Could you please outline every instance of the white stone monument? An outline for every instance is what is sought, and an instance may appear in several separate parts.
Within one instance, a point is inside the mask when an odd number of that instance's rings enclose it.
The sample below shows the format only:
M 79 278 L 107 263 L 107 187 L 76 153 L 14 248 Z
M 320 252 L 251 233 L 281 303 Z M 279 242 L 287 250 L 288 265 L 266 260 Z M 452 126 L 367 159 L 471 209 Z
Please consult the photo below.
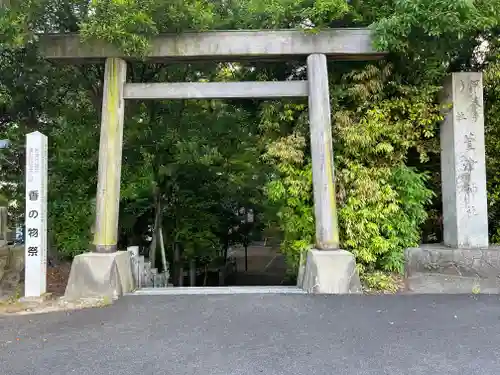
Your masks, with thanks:
M 446 116 L 441 128 L 441 162 L 442 180 L 444 245 L 456 248 L 488 248 L 488 226 L 484 124 L 482 73 L 470 72 L 461 72 L 452 74 L 445 83 L 446 103 L 451 103 L 453 106 Z
M 441 150 L 441 167 L 443 210 L 443 244 L 423 244 L 417 248 L 406 249 L 405 256 L 406 285 L 409 291 L 420 293 L 500 293 L 500 248 L 488 244 L 488 225 L 485 150 L 484 119 L 482 72 L 458 72 L 451 74 L 445 82 L 442 99 L 447 108 L 440 130 Z
M 47 175 L 48 171 L 47 148 L 47 137 L 38 131 L 27 134 L 26 139 L 26 191 L 25 238 L 25 297 L 38 297 L 46 293 L 47 255 Z

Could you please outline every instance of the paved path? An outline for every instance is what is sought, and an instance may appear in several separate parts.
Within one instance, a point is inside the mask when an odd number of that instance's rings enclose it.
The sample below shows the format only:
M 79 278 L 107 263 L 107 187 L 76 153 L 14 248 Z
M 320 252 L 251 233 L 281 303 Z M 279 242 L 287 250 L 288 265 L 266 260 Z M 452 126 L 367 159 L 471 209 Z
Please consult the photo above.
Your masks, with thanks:
M 261 285 L 282 285 L 285 281 L 287 267 L 284 257 L 277 248 L 258 246 L 249 246 L 248 251 L 248 271 L 245 272 L 245 253 L 243 247 L 234 248 L 231 254 L 236 260 L 238 272 L 230 277 L 226 281 L 227 285 L 254 286 Z
M 497 375 L 500 368 L 500 304 L 498 296 L 364 296 L 258 295 L 217 296 L 132 296 L 124 298 L 109 308 L 66 313 L 8 318 L 0 317 L 0 369 L 2 375 L 123 375 L 151 375 L 155 374 L 190 375 L 272 375 L 277 374 L 306 375 L 357 375 L 374 374 L 403 375 L 407 374 L 438 375 L 456 374 L 473 375 Z

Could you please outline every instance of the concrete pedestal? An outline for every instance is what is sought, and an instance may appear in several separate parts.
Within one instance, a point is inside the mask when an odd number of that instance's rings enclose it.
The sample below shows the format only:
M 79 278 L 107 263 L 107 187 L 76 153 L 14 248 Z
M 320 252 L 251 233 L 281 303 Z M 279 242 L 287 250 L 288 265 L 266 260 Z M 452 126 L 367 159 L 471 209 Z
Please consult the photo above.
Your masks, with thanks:
M 320 250 L 312 249 L 307 254 L 306 262 L 299 271 L 298 286 L 309 293 L 318 294 L 362 294 L 362 289 L 353 254 L 344 250 Z
M 405 250 L 405 274 L 407 291 L 415 293 L 477 293 L 500 294 L 500 247 L 468 249 L 448 247 L 436 244 L 437 245 L 424 245 L 418 248 L 410 248 Z
M 65 299 L 72 300 L 82 298 L 100 297 L 104 298 L 117 299 L 125 293 L 131 292 L 135 288 L 130 257 L 130 254 L 126 251 L 120 251 L 111 253 L 86 253 L 76 256 L 73 261 L 69 278 L 65 293 Z

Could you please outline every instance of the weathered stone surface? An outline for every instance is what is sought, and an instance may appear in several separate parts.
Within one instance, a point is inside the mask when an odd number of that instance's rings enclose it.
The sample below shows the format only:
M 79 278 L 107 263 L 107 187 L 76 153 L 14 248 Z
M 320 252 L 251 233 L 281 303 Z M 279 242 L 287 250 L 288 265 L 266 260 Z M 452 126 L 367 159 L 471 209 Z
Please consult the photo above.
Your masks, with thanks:
M 307 81 L 285 81 L 251 82 L 247 81 L 245 82 L 185 82 L 163 83 L 127 83 L 124 87 L 124 98 L 133 100 L 152 99 L 215 99 L 238 98 L 272 98 L 295 97 L 308 97 L 308 86 Z
M 144 276 L 145 263 L 145 259 L 144 255 L 140 255 L 138 261 L 138 281 L 137 288 L 145 287 L 144 286 L 144 279 L 143 274 Z
M 300 256 L 299 266 L 297 278 L 297 285 L 298 287 L 302 287 L 304 279 L 305 270 L 306 266 L 306 253 L 302 252 Z
M 484 249 L 457 249 L 448 247 L 441 245 L 423 245 L 418 248 L 412 248 L 406 249 L 405 255 L 406 265 L 406 276 L 411 277 L 415 272 L 435 273 L 467 277 L 494 278 L 500 275 L 500 247 L 492 247 Z
M 484 279 L 472 277 L 466 277 L 441 274 L 422 273 L 418 273 L 407 279 L 406 283 L 409 288 L 408 292 L 416 294 L 500 294 L 500 279 L 494 279 L 492 278 Z
M 69 279 L 65 294 L 66 300 L 74 300 L 84 298 L 103 297 L 113 299 L 117 299 L 125 293 L 131 292 L 135 287 L 133 279 L 130 257 L 128 251 L 120 251 L 112 253 L 86 253 L 76 256 L 73 261 Z
M 325 29 L 318 33 L 308 33 L 303 30 L 243 30 L 191 32 L 168 34 L 160 34 L 151 40 L 151 47 L 148 52 L 148 58 L 157 61 L 165 61 L 174 62 L 212 59 L 218 61 L 233 61 L 247 58 L 251 60 L 266 58 L 270 58 L 283 60 L 300 55 L 307 55 L 315 53 L 325 53 L 333 58 L 337 57 L 354 60 L 368 60 L 381 58 L 386 53 L 375 50 L 372 43 L 372 31 L 366 28 L 353 29 L 348 27 L 337 29 Z M 81 37 L 77 34 L 44 34 L 41 39 L 40 48 L 42 54 L 45 58 L 89 62 L 109 57 L 129 58 L 124 53 L 112 45 L 94 40 L 91 44 L 82 42 Z
M 122 160 L 124 111 L 123 85 L 126 81 L 126 62 L 120 59 L 106 58 L 104 77 L 99 156 L 97 192 L 96 201 L 96 212 L 94 244 L 97 251 L 103 253 L 110 253 L 116 251 L 118 228 L 118 224 L 120 193 L 120 184 Z
M 418 248 L 410 248 L 405 250 L 405 268 L 406 286 L 409 291 L 427 293 L 473 293 L 476 288 L 479 293 L 500 293 L 500 247 L 493 247 L 481 249 L 468 249 L 452 248 L 441 245 L 423 245 Z
M 309 293 L 318 294 L 362 294 L 362 288 L 356 266 L 355 259 L 352 253 L 344 250 L 319 250 L 313 249 L 308 252 L 307 257 L 306 264 L 301 277 L 302 281 L 300 287 Z
M 139 279 L 139 247 L 137 246 L 131 246 L 127 248 L 127 250 L 130 254 L 131 262 L 132 274 L 134 279 L 134 283 L 138 288 L 140 284 Z
M 10 250 L 8 246 L 2 246 L 4 247 L 0 247 L 0 281 L 1 281 L 3 277 L 7 267 L 9 259 L 9 250 Z
M 446 105 L 452 104 L 452 108 L 445 114 L 445 119 L 440 128 L 441 150 L 441 166 L 443 213 L 443 236 L 445 245 L 460 248 L 483 248 L 488 246 L 488 225 L 484 128 L 483 90 L 482 73 L 474 72 L 451 73 L 444 85 L 443 100 Z
M 141 283 L 141 287 L 152 287 L 153 285 L 153 275 L 150 261 L 145 261 L 144 263 L 142 276 Z
M 7 207 L 0 207 L 0 246 L 6 245 L 9 239 L 8 236 L 8 214 Z
M 339 245 L 339 237 L 335 193 L 335 174 L 333 160 L 332 131 L 327 62 L 325 54 L 314 54 L 307 57 L 307 69 L 309 89 L 309 114 L 313 188 L 315 224 L 315 247 L 322 250 L 337 249 Z
M 4 246 L 0 248 L 0 296 L 10 295 L 16 292 L 18 287 L 22 280 L 24 265 L 24 246 L 20 245 L 21 246 Z

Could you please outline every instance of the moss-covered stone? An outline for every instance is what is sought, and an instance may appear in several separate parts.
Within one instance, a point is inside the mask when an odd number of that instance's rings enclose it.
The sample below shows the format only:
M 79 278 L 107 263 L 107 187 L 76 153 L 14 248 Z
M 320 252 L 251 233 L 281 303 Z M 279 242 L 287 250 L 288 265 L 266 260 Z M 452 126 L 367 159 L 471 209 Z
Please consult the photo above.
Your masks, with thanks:
M 24 246 L 20 245 L 14 246 L 3 245 L 0 249 L 0 296 L 6 296 L 11 295 L 18 290 L 22 281 L 22 273 L 24 269 Z

